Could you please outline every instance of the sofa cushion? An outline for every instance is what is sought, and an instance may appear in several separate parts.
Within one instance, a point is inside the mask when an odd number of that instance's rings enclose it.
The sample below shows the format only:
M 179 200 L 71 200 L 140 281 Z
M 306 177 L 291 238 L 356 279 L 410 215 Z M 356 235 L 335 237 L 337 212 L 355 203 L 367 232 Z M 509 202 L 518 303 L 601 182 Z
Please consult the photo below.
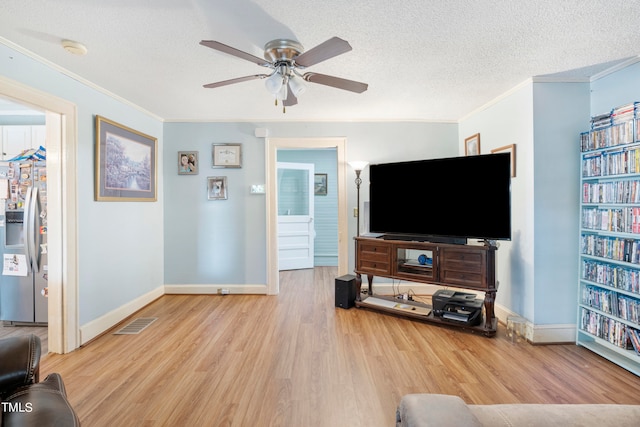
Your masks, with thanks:
M 459 396 L 432 394 L 408 394 L 403 396 L 398 407 L 396 417 L 396 423 L 397 427 L 437 427 L 452 426 L 481 427 L 482 425 L 470 410 L 464 401 Z
M 498 404 L 494 405 L 469 405 L 468 407 L 482 425 L 496 427 L 506 426 L 543 427 L 557 426 L 568 427 L 583 427 L 588 426 L 609 427 L 636 427 L 640 425 L 640 405 L 594 404 Z

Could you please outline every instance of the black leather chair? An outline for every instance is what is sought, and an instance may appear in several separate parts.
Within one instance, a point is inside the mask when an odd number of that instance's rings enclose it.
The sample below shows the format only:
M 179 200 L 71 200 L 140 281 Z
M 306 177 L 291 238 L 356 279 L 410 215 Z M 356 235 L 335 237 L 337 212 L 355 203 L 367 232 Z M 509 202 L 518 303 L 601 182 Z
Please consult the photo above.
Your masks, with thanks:
M 41 383 L 39 379 L 41 344 L 40 339 L 34 335 L 23 336 L 0 339 L 0 406 L 2 416 L 0 420 L 0 427 L 26 426 L 33 427 L 45 427 L 52 426 L 63 427 L 80 425 L 78 417 L 66 398 L 66 393 L 61 376 L 56 373 L 49 374 Z

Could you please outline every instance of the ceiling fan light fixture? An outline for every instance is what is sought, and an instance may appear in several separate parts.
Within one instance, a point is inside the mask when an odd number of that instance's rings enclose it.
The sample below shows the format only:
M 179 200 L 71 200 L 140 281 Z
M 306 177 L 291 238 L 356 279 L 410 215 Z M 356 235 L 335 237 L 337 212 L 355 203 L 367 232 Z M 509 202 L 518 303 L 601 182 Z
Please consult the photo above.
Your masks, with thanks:
M 295 76 L 291 76 L 289 80 L 289 83 L 290 89 L 295 96 L 297 97 L 302 94 L 306 91 L 307 87 L 303 80 L 300 78 L 296 78 Z
M 278 72 L 274 72 L 272 75 L 265 79 L 265 87 L 272 95 L 276 95 L 280 92 L 283 85 L 283 78 Z

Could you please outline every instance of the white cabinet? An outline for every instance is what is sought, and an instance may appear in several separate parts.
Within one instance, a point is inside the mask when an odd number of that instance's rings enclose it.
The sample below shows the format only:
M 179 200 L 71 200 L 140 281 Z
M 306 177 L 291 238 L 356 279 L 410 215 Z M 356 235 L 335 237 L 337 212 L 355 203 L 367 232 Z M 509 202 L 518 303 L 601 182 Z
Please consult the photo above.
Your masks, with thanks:
M 1 153 L 0 160 L 8 160 L 16 156 L 25 150 L 32 148 L 38 149 L 41 146 L 45 146 L 46 125 L 11 125 L 9 126 L 0 126 L 0 131 Z

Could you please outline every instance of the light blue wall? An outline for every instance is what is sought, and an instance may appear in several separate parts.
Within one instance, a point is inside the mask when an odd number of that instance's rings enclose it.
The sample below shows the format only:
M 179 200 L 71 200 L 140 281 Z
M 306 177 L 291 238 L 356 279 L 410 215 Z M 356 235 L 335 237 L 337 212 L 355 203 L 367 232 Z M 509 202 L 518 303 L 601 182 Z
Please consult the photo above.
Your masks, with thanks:
M 72 102 L 77 106 L 77 143 L 78 255 L 79 305 L 79 321 L 81 326 L 106 314 L 163 285 L 163 210 L 162 125 L 160 121 L 55 70 L 16 51 L 0 44 L 0 75 L 41 91 Z M 144 133 L 158 138 L 159 167 L 158 176 L 159 200 L 154 203 L 111 203 L 94 201 L 94 117 L 98 114 Z
M 534 191 L 533 195 L 534 217 L 534 315 L 532 319 L 536 325 L 553 324 L 573 324 L 577 317 L 578 235 L 580 212 L 580 180 L 579 135 L 589 123 L 589 83 L 534 83 Z
M 604 113 L 608 113 L 614 108 L 632 102 L 640 102 L 640 62 L 629 66 L 617 72 L 602 78 L 592 83 L 591 88 L 591 115 L 594 116 Z M 584 126 L 583 131 L 588 130 L 588 123 Z
M 254 128 L 267 128 L 271 138 L 345 137 L 347 141 L 347 160 L 366 160 L 370 163 L 453 156 L 457 154 L 457 124 L 403 122 L 387 123 L 352 122 L 328 123 L 285 122 L 263 123 L 164 123 L 165 193 L 165 266 L 164 271 L 166 284 L 266 284 L 266 208 L 265 195 L 249 195 L 250 184 L 265 184 L 265 154 L 264 139 L 254 137 Z M 206 164 L 213 142 L 238 142 L 243 144 L 243 167 L 239 169 L 212 169 Z M 199 175 L 193 176 L 176 175 L 177 151 L 196 150 L 200 152 L 201 166 Z M 229 184 L 229 201 L 207 201 L 206 196 L 206 177 L 210 175 L 227 175 Z M 356 204 L 355 174 L 349 169 L 347 179 L 349 213 Z M 368 168 L 363 173 L 362 200 L 368 200 Z M 349 215 L 349 236 L 355 236 L 356 220 Z M 349 270 L 354 268 L 353 243 L 350 239 Z
M 314 164 L 316 174 L 321 173 L 327 174 L 327 194 L 314 196 L 314 219 L 316 235 L 314 242 L 315 266 L 338 266 L 338 217 L 337 176 L 337 155 L 335 149 L 315 150 L 278 150 L 278 162 L 307 163 Z

